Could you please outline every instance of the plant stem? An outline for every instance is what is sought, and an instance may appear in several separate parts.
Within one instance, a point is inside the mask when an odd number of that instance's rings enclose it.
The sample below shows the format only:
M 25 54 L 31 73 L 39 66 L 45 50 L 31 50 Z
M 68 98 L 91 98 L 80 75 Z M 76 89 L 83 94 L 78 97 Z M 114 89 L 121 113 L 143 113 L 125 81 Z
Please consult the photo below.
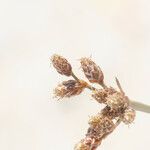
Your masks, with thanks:
M 148 105 L 135 101 L 130 100 L 130 102 L 129 102 L 131 107 L 133 108 L 137 111 L 145 112 L 146 113 L 150 113 L 150 105 Z
M 146 113 L 150 113 L 150 105 L 148 105 L 135 101 L 129 100 L 129 102 L 130 106 L 136 110 L 137 111 L 145 112 Z M 117 80 L 117 76 L 115 79 L 117 84 L 119 88 L 121 93 L 125 94 L 118 79 Z
M 72 74 L 71 74 L 74 79 L 78 81 L 79 81 L 79 79 L 72 71 Z
M 78 77 L 72 72 L 72 76 L 76 81 L 80 81 Z M 87 88 L 91 90 L 93 90 L 97 89 L 92 86 L 88 84 L 89 85 L 85 88 Z
M 106 84 L 103 82 L 99 84 L 105 89 L 106 88 L 107 88 Z

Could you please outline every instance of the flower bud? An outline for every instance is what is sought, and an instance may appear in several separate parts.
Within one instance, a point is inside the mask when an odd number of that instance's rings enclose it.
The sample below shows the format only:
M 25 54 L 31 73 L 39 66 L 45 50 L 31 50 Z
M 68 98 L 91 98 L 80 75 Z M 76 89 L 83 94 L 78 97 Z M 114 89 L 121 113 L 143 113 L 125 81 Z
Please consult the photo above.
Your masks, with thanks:
M 87 83 L 81 80 L 80 81 L 72 80 L 67 80 L 69 81 L 64 81 L 55 88 L 54 91 L 55 96 L 58 97 L 62 98 L 65 97 L 69 97 L 73 96 L 78 95 L 82 92 L 87 85 Z
M 127 108 L 124 113 L 124 115 L 122 121 L 126 124 L 130 124 L 134 121 L 136 114 L 135 110 L 131 108 Z
M 115 89 L 114 89 L 110 87 L 111 88 L 99 89 L 93 90 L 92 96 L 94 99 L 100 103 L 106 103 L 106 97 L 109 95 L 111 95 L 116 92 Z
M 80 60 L 81 66 L 85 75 L 90 82 L 93 83 L 97 83 L 101 84 L 103 83 L 103 79 L 104 79 L 103 73 L 100 68 L 100 67 L 95 64 L 90 58 L 81 58 Z
M 64 58 L 63 57 L 56 54 L 54 54 L 51 58 L 52 63 L 54 67 L 57 71 L 59 73 L 63 75 L 70 76 L 71 76 L 72 72 L 72 68 L 69 62 Z
M 122 93 L 118 92 L 115 93 L 111 95 L 108 95 L 106 98 L 106 104 L 113 109 L 117 109 L 115 110 L 122 108 L 124 109 L 128 107 L 129 103 L 129 102 L 126 96 L 122 95 Z

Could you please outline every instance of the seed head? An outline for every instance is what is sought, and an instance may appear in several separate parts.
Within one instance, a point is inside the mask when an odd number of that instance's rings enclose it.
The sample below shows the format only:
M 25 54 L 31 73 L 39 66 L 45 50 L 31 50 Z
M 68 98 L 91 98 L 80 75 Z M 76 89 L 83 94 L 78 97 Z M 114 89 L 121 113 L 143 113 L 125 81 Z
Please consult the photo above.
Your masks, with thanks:
M 84 81 L 80 80 L 81 81 L 71 80 L 67 80 L 69 81 L 64 81 L 55 88 L 54 91 L 55 96 L 58 97 L 62 98 L 65 97 L 69 97 L 73 96 L 78 95 L 82 92 L 87 85 L 88 84 Z
M 110 88 L 100 89 L 94 90 L 92 94 L 92 97 L 100 103 L 106 103 L 106 97 L 109 95 L 111 95 L 116 92 L 115 89 L 114 90 L 111 86 Z
M 122 116 L 123 112 L 124 114 L 124 109 L 120 108 L 121 109 L 112 109 L 111 107 L 107 106 L 101 110 L 101 113 L 102 115 L 107 117 L 111 119 L 116 119 L 114 118 Z
M 106 104 L 113 109 L 117 109 L 116 110 L 123 108 L 127 108 L 129 104 L 128 99 L 128 98 L 121 93 L 119 92 L 117 92 L 111 95 L 108 95 L 106 98 Z
M 135 110 L 131 108 L 127 108 L 124 113 L 124 115 L 122 121 L 126 124 L 130 124 L 134 121 L 136 114 Z
M 59 73 L 63 75 L 70 76 L 72 73 L 72 68 L 69 62 L 64 58 L 63 57 L 56 54 L 54 54 L 51 58 L 52 63 L 54 67 L 57 71 Z
M 88 80 L 92 83 L 99 83 L 99 84 L 103 83 L 103 79 L 104 79 L 103 73 L 100 68 L 100 67 L 95 64 L 90 58 L 81 58 L 80 61 L 82 69 L 84 73 Z
M 107 117 L 100 115 L 102 114 L 97 114 L 96 116 L 92 117 L 89 121 L 90 128 L 89 129 L 87 135 L 91 137 L 93 137 L 97 139 L 99 139 L 104 135 L 109 133 L 113 130 L 115 125 L 111 119 Z

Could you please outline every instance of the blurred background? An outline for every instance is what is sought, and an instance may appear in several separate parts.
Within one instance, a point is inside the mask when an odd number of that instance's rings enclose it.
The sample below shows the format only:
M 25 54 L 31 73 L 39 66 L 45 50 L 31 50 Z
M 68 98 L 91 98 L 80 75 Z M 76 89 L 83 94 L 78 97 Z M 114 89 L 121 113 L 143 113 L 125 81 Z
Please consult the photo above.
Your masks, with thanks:
M 1 0 L 0 3 L 0 150 L 72 150 L 75 144 L 83 137 L 88 127 L 87 122 L 90 116 L 98 112 L 103 107 L 90 98 L 90 91 L 86 90 L 82 95 L 60 101 L 53 99 L 53 88 L 59 83 L 67 78 L 58 74 L 54 69 L 50 63 L 50 56 L 55 53 L 62 55 L 68 59 L 71 63 L 75 73 L 80 77 L 85 79 L 79 65 L 79 57 L 91 57 L 96 63 L 100 65 L 105 75 L 105 82 L 109 85 L 116 87 L 114 79 L 117 75 L 127 95 L 132 99 L 149 104 L 150 104 L 150 94 L 149 90 L 150 80 L 150 49 L 150 2 L 147 0 L 104 0 L 31 0 Z M 150 115 L 138 112 L 134 125 L 126 126 L 122 124 L 108 137 L 102 143 L 99 149 L 132 150 L 139 150 L 143 149 L 148 150 L 150 141 L 149 135 L 150 123 Z

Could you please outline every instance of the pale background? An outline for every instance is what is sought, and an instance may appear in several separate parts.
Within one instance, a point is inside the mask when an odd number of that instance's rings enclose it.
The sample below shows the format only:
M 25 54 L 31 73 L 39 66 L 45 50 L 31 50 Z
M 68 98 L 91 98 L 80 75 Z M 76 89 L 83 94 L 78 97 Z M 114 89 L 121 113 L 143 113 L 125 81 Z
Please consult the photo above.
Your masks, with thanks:
M 89 116 L 97 113 L 102 107 L 90 98 L 90 92 L 87 90 L 80 96 L 59 102 L 52 98 L 52 92 L 54 87 L 63 80 L 68 78 L 58 75 L 50 64 L 49 57 L 54 53 L 60 54 L 68 58 L 78 76 L 84 77 L 81 71 L 78 59 L 83 56 L 91 57 L 100 65 L 104 72 L 107 84 L 115 86 L 114 77 L 118 76 L 127 95 L 134 99 L 145 103 L 150 104 L 150 43 L 150 4 L 149 0 L 56 0 L 0 0 L 0 150 L 72 150 L 75 143 L 79 141 L 84 135 L 88 127 L 87 122 Z M 150 150 L 150 115 L 142 113 L 137 113 L 135 123 L 129 127 L 122 124 L 104 141 L 99 149 L 106 150 L 139 150 L 143 149 Z

